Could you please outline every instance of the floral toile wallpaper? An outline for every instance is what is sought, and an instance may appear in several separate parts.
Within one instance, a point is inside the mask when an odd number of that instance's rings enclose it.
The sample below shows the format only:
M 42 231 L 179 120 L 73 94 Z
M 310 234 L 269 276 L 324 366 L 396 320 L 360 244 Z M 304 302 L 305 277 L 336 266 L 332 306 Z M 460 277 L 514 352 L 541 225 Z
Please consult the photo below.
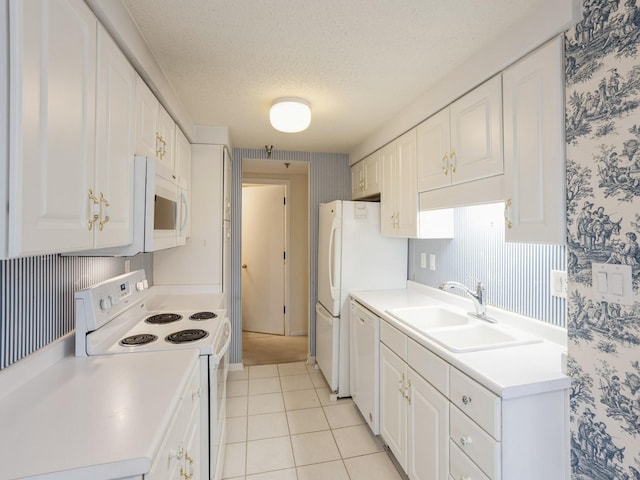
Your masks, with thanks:
M 636 0 L 583 0 L 583 20 L 566 33 L 566 94 L 568 267 L 569 281 L 568 320 L 569 351 L 568 372 L 572 379 L 570 395 L 571 432 L 571 479 L 586 480 L 640 479 L 640 247 L 638 243 L 640 232 L 640 8 Z M 592 294 L 591 266 L 592 262 L 630 265 L 632 270 L 634 303 L 629 305 L 600 301 Z

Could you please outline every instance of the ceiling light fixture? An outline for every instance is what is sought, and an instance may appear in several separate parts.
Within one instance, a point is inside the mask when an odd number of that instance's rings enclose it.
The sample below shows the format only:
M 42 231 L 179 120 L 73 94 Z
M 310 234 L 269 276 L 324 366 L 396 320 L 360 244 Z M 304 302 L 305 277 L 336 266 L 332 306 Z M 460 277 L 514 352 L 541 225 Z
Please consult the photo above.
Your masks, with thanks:
M 288 133 L 293 133 L 300 132 L 308 128 L 311 121 L 311 113 L 309 103 L 304 99 L 297 97 L 284 97 L 275 99 L 271 107 L 269 115 L 271 125 L 277 130 Z

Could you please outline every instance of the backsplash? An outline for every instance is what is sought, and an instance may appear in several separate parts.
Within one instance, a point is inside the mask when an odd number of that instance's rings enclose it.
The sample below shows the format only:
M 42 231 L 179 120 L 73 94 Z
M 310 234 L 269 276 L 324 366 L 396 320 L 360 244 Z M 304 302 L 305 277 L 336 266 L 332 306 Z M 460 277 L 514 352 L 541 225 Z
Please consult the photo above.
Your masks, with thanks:
M 503 212 L 504 204 L 498 203 L 454 209 L 454 239 L 409 240 L 409 279 L 431 287 L 438 287 L 442 282 L 451 280 L 461 282 L 472 288 L 476 282 L 468 277 L 482 281 L 485 286 L 487 303 L 514 312 L 541 320 L 562 327 L 566 327 L 566 300 L 550 295 L 550 280 L 551 270 L 566 270 L 566 247 L 557 245 L 506 243 Z M 436 258 L 436 271 L 420 267 L 420 253 L 434 254 Z
M 114 276 L 124 273 L 124 263 L 127 258 L 87 257 L 68 257 L 57 255 L 48 255 L 0 261 L 0 370 L 8 366 L 53 341 L 74 330 L 74 292 Z M 152 253 L 146 253 L 131 257 L 131 270 L 145 269 L 148 279 L 152 280 Z
M 640 234 L 640 44 L 640 9 L 636 1 L 584 0 L 583 21 L 566 33 L 566 61 L 567 203 L 569 298 L 568 304 L 569 368 L 572 384 L 570 394 L 572 478 L 597 480 L 640 479 L 640 451 L 638 447 L 640 404 L 640 252 L 637 241 Z M 633 281 L 633 305 L 624 305 L 600 300 L 593 294 L 591 268 L 593 262 L 631 265 Z

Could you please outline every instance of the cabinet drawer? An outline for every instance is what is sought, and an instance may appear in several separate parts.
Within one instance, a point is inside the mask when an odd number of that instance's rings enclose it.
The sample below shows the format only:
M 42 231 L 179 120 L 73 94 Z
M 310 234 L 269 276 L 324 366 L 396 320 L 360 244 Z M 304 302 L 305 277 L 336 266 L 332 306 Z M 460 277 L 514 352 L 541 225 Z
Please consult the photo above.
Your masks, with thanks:
M 489 479 L 469 458 L 465 453 L 461 451 L 453 441 L 450 441 L 450 457 L 449 464 L 450 478 L 453 480 L 497 480 L 495 479 Z
M 411 339 L 408 339 L 408 363 L 413 369 L 442 393 L 446 396 L 448 394 L 449 380 L 449 370 L 448 363 L 418 343 Z
M 450 439 L 465 453 L 491 478 L 495 480 L 499 479 L 500 459 L 500 442 L 496 441 L 466 415 L 456 408 L 452 406 L 450 414 Z
M 407 360 L 407 336 L 403 333 L 385 321 L 381 321 L 381 328 L 380 337 L 382 342 L 401 358 L 406 362 Z
M 474 380 L 454 368 L 450 368 L 450 380 L 449 399 L 465 413 L 477 423 L 486 431 L 497 440 L 501 440 L 501 402 L 500 398 Z

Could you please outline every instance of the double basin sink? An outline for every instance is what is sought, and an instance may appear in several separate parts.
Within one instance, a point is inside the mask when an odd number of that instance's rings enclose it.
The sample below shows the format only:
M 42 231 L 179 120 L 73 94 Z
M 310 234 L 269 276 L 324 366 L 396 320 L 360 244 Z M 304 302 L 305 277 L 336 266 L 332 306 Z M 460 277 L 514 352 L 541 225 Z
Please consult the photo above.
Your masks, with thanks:
M 540 342 L 541 339 L 525 332 L 505 327 L 498 324 L 491 324 L 475 318 L 470 315 L 456 309 L 443 306 L 418 306 L 387 309 L 387 313 L 404 324 L 422 334 L 448 350 L 456 353 L 460 353 L 516 346 Z

